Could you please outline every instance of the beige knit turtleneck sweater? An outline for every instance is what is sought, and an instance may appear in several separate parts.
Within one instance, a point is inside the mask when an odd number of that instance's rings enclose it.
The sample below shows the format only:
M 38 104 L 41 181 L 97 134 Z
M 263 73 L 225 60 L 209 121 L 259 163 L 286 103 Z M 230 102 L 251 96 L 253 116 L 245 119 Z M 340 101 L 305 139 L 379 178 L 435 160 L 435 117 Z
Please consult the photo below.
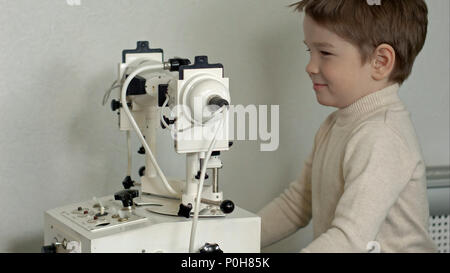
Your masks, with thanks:
M 378 243 L 382 252 L 435 252 L 436 248 L 428 233 L 428 223 L 429 211 L 426 188 L 425 167 L 417 137 L 408 112 L 398 96 L 399 85 L 395 84 L 370 94 L 358 100 L 348 107 L 333 112 L 322 124 L 316 135 L 312 152 L 304 164 L 300 177 L 289 186 L 282 194 L 267 205 L 258 213 L 261 217 L 262 228 L 261 237 L 263 247 L 286 237 L 313 220 L 314 240 L 301 252 L 367 252 L 368 248 Z

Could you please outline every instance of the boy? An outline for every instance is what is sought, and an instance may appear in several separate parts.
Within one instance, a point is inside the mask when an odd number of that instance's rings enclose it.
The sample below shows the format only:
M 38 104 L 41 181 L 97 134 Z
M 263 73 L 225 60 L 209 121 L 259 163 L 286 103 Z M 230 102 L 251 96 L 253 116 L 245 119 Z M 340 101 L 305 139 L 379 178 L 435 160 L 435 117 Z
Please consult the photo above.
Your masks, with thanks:
M 428 233 L 428 221 L 429 213 L 425 175 L 425 167 L 417 137 L 408 112 L 398 96 L 398 89 L 410 74 L 415 59 L 426 41 L 428 8 L 423 0 L 384 0 L 380 1 L 352 0 L 304 0 L 292 5 L 300 12 L 305 11 L 303 30 L 306 44 L 310 53 L 310 61 L 306 69 L 313 82 L 317 100 L 320 104 L 338 108 L 322 124 L 315 137 L 313 150 L 306 161 L 299 179 L 291 183 L 288 189 L 259 212 L 262 220 L 262 246 L 264 247 L 289 235 L 313 220 L 314 240 L 301 252 L 366 252 L 378 244 L 381 252 L 435 252 L 436 248 Z

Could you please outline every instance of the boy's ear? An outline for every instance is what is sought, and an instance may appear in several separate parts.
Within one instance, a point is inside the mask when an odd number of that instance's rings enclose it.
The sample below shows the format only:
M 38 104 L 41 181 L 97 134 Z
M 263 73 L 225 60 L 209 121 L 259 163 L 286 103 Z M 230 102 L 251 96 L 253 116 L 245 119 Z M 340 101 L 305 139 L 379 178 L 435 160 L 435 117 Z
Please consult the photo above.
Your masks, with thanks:
M 395 50 L 388 44 L 381 44 L 375 49 L 371 63 L 372 67 L 372 75 L 373 79 L 379 81 L 388 78 L 394 68 L 396 57 Z

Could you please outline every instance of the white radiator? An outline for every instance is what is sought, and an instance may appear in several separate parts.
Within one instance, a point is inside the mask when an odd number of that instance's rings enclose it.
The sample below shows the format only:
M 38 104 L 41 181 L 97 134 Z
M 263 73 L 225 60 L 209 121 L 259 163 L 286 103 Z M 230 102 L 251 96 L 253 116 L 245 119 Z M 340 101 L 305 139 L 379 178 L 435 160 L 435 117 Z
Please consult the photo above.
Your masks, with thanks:
M 430 208 L 429 231 L 440 253 L 450 253 L 450 166 L 434 166 L 432 167 L 427 167 L 428 199 L 429 197 Z
M 439 253 L 450 253 L 450 231 L 449 227 L 450 223 L 450 217 L 447 213 L 447 215 L 434 216 L 430 216 L 429 227 L 429 231 L 431 235 L 433 240 L 438 248 Z

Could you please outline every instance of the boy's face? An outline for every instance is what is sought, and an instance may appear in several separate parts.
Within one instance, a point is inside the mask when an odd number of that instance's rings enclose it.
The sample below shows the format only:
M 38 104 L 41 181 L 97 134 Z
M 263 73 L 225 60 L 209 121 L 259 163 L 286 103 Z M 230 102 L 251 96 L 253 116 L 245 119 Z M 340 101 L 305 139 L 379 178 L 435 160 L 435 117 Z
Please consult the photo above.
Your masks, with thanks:
M 371 66 L 369 61 L 363 65 L 361 63 L 361 57 L 357 48 L 327 29 L 319 25 L 309 16 L 305 15 L 303 27 L 304 31 L 305 43 L 308 47 L 310 51 L 310 61 L 306 67 L 306 71 L 312 79 L 318 102 L 323 105 L 344 108 L 348 106 L 357 100 L 373 91 L 373 81 L 371 78 Z

